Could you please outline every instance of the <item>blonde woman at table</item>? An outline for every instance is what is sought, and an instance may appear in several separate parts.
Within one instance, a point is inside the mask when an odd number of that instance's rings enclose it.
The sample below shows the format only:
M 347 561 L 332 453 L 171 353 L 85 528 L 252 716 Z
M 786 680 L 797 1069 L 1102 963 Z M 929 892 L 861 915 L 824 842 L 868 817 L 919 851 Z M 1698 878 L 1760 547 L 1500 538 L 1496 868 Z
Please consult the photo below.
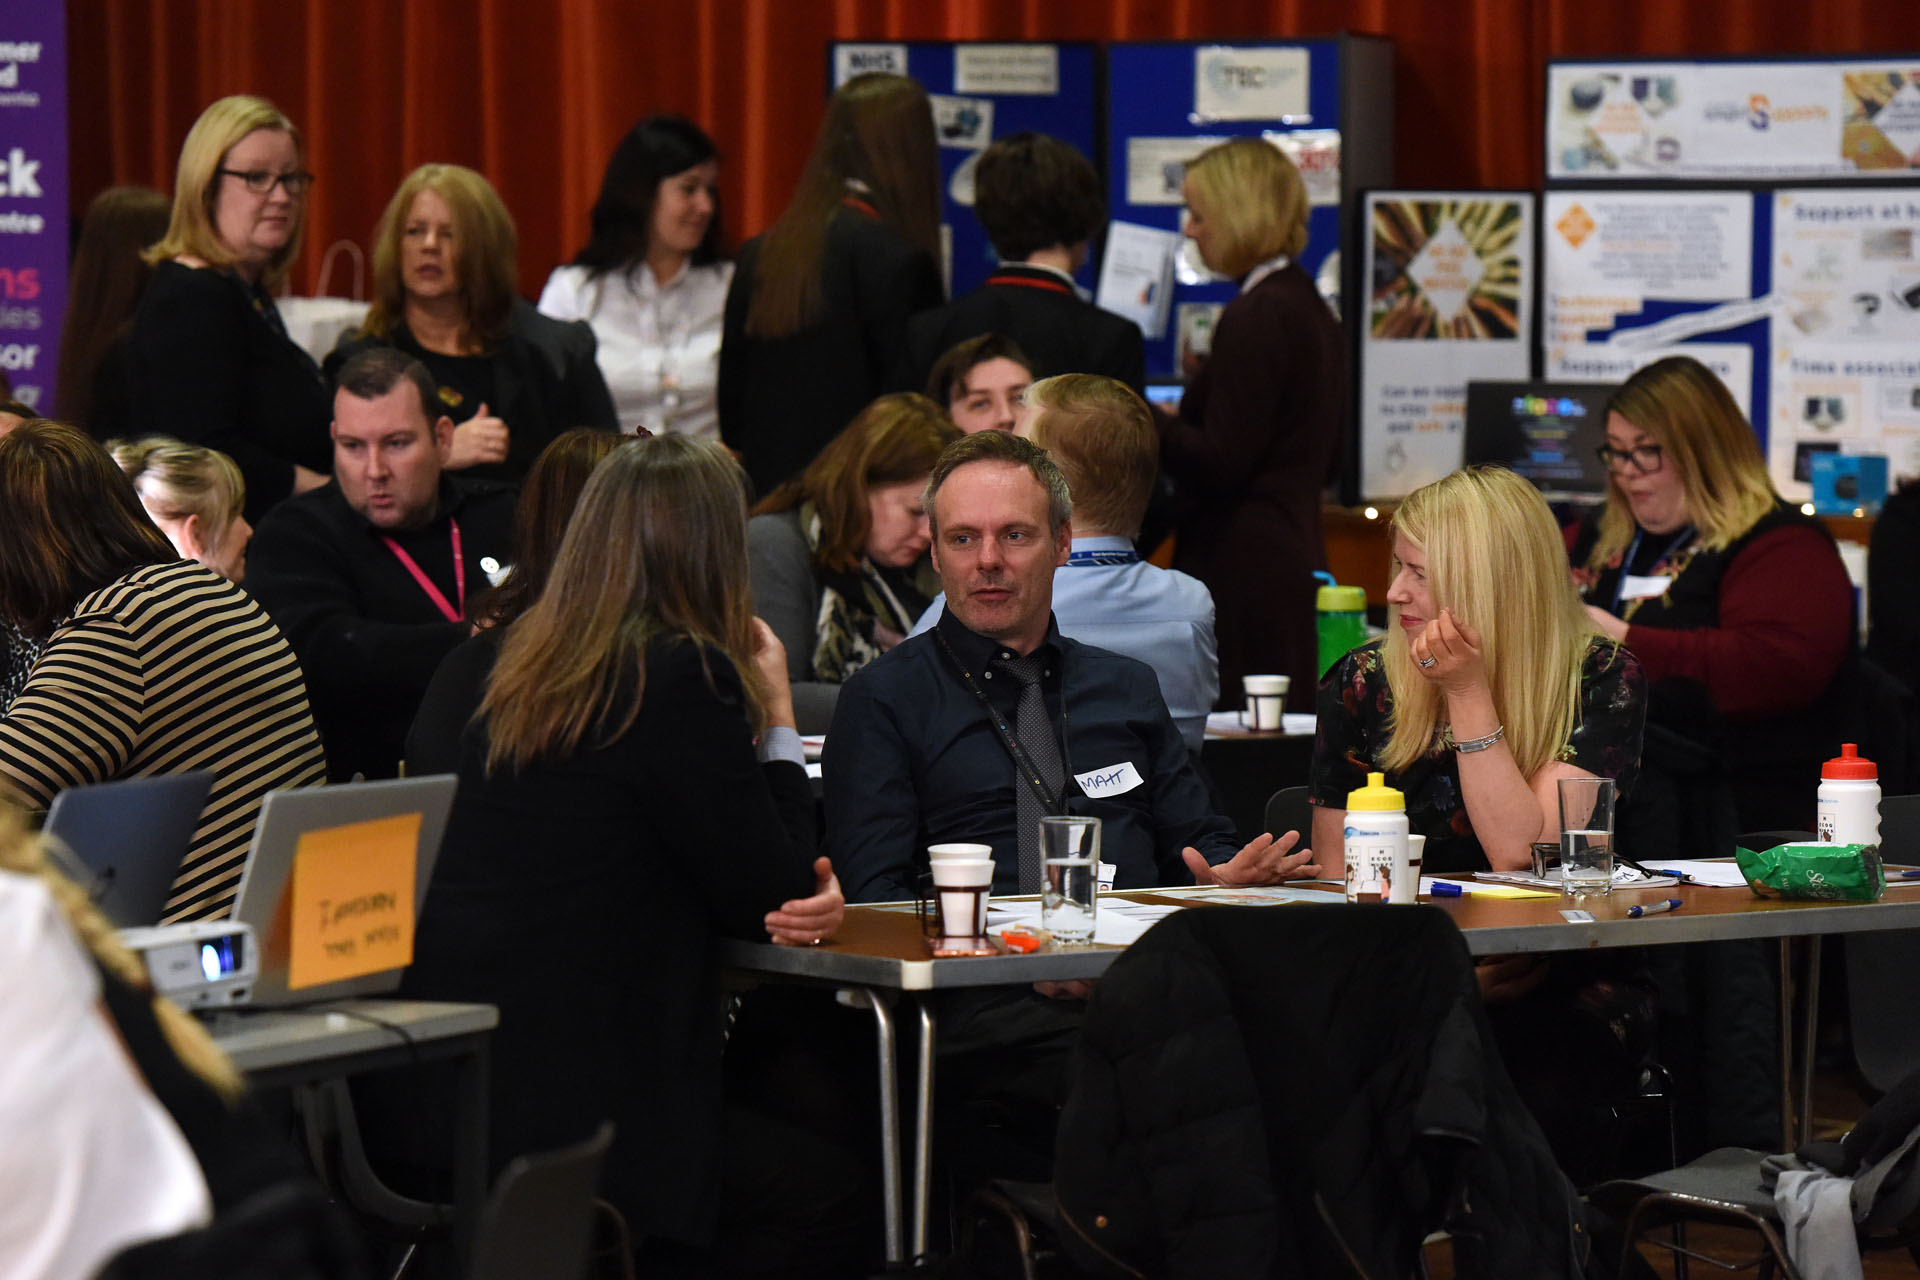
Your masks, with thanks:
M 1425 867 L 1430 874 L 1528 867 L 1533 842 L 1559 838 L 1557 782 L 1564 777 L 1605 775 L 1628 789 L 1637 770 L 1646 700 L 1638 660 L 1590 622 L 1569 579 L 1563 544 L 1547 504 L 1528 483 L 1505 469 L 1471 468 L 1414 491 L 1395 512 L 1388 634 L 1349 653 L 1321 680 L 1310 798 L 1315 807 L 1312 842 L 1327 867 L 1340 868 L 1346 797 L 1374 769 L 1405 794 L 1411 830 L 1427 837 Z
M 617 1124 L 602 1190 L 631 1226 L 644 1275 L 856 1275 L 863 1207 L 858 1165 L 821 1139 L 725 1104 L 721 1088 L 725 1006 L 711 945 L 718 934 L 814 945 L 838 928 L 845 903 L 827 860 L 814 858 L 813 798 L 804 772 L 781 644 L 752 613 L 746 561 L 745 475 L 718 443 L 671 435 L 627 443 L 608 455 L 588 481 L 540 598 L 506 630 L 479 712 L 461 742 L 459 791 L 425 906 L 404 991 L 417 996 L 496 1003 L 502 1019 L 492 1044 L 492 1151 L 496 1163 L 589 1136 L 605 1118 Z M 805 1148 L 806 1162 L 778 1158 Z
M 1310 782 L 1314 839 L 1321 864 L 1340 874 L 1346 796 L 1374 769 L 1405 794 L 1410 829 L 1427 837 L 1424 870 L 1443 874 L 1529 866 L 1532 842 L 1559 839 L 1557 782 L 1564 777 L 1606 776 L 1629 789 L 1638 770 L 1646 695 L 1637 659 L 1587 619 L 1567 572 L 1564 545 L 1546 502 L 1526 481 L 1503 469 L 1471 467 L 1414 491 L 1395 513 L 1388 635 L 1352 651 L 1319 684 L 1317 738 Z M 1549 964 L 1536 956 L 1518 955 L 1483 959 L 1477 973 L 1510 1073 L 1575 1181 L 1597 1176 L 1611 1155 L 1588 1107 L 1625 1093 L 1650 1045 L 1653 1021 L 1650 988 L 1634 964 L 1612 956 Z

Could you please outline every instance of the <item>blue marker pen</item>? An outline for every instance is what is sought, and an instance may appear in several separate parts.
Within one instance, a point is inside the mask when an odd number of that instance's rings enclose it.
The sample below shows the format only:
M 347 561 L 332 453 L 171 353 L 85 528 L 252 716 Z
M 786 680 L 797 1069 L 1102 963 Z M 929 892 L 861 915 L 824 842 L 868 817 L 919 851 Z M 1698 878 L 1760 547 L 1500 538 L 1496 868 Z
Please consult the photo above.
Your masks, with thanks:
M 1663 901 L 1651 904 L 1630 906 L 1627 911 L 1627 917 L 1632 918 L 1639 918 L 1644 916 L 1674 911 L 1683 905 L 1682 900 L 1670 898 Z
M 1431 886 L 1431 897 L 1460 897 L 1465 895 L 1466 891 L 1464 887 L 1456 883 L 1440 880 L 1434 880 Z

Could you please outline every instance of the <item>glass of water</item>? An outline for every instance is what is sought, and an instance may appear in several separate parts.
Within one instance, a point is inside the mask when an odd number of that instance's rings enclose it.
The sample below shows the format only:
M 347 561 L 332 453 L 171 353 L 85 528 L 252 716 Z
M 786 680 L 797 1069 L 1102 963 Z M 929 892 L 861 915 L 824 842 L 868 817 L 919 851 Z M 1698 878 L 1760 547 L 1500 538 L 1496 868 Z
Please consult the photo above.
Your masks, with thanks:
M 1042 925 L 1061 946 L 1089 945 L 1094 935 L 1098 868 L 1101 840 L 1101 821 L 1092 817 L 1065 816 L 1044 818 L 1039 821 L 1044 874 L 1042 901 Z
M 1596 777 L 1560 778 L 1558 788 L 1561 831 L 1561 873 L 1564 892 L 1577 896 L 1606 895 L 1611 893 L 1613 864 L 1612 847 L 1616 790 L 1613 779 Z

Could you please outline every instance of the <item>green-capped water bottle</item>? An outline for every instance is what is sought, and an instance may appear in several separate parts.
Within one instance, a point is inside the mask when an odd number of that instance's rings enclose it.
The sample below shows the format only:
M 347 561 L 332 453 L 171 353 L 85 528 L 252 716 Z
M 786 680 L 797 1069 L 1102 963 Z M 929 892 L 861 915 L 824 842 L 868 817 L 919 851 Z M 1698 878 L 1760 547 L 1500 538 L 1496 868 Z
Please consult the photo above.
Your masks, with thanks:
M 1330 573 L 1316 570 L 1315 576 L 1325 583 L 1317 591 L 1318 672 L 1321 676 L 1350 651 L 1367 640 L 1366 593 L 1363 587 L 1339 585 Z

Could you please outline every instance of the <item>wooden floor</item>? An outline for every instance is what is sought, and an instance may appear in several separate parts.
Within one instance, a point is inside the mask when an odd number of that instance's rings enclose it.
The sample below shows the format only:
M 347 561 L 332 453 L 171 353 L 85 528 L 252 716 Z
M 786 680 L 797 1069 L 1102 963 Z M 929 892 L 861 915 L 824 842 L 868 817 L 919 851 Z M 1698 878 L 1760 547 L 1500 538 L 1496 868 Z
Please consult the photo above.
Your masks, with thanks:
M 1823 1072 L 1816 1075 L 1814 1109 L 1819 1136 L 1833 1137 L 1846 1132 L 1869 1105 L 1843 1074 Z M 1689 1246 L 1715 1257 L 1730 1260 L 1752 1256 L 1751 1237 L 1732 1229 L 1697 1227 L 1690 1230 Z M 1917 1280 L 1920 1269 L 1905 1252 L 1868 1253 L 1863 1259 L 1864 1280 Z M 1452 1256 L 1444 1243 L 1429 1246 L 1426 1258 L 1430 1280 L 1453 1280 Z M 1670 1255 L 1659 1249 L 1646 1249 L 1645 1256 L 1659 1276 L 1670 1279 L 1674 1274 Z M 1705 1280 L 1728 1273 L 1697 1262 L 1690 1269 L 1691 1280 Z

